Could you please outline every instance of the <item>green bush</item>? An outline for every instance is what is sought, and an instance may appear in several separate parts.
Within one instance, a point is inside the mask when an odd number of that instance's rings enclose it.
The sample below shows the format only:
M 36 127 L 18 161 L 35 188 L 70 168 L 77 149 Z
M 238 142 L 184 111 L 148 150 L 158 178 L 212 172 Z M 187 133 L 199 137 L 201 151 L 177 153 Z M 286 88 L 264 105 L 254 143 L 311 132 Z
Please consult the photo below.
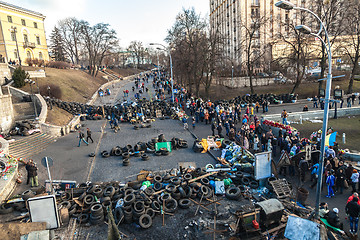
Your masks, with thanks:
M 12 79 L 14 82 L 14 86 L 18 88 L 25 86 L 25 79 L 29 78 L 29 74 L 24 70 L 20 67 L 19 67 L 13 72 Z

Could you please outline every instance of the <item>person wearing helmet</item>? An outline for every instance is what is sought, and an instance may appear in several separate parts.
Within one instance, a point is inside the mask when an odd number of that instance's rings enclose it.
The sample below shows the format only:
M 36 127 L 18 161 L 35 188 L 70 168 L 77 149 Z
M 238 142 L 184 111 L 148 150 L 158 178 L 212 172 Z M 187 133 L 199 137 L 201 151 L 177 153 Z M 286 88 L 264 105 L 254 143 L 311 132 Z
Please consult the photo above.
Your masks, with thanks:
M 333 208 L 333 210 L 328 212 L 327 219 L 328 223 L 332 226 L 338 228 L 343 229 L 343 224 L 340 219 L 338 213 L 339 215 L 339 212 L 338 208 Z

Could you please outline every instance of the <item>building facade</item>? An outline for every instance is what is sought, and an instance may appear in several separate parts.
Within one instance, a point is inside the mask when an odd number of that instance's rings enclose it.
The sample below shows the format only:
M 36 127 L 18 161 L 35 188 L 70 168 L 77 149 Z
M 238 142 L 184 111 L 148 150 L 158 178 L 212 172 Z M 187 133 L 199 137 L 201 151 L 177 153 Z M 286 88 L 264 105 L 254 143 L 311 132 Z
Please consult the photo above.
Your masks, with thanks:
M 286 11 L 275 7 L 275 3 L 279 0 L 210 0 L 210 24 L 213 31 L 218 30 L 223 37 L 225 42 L 224 53 L 236 64 L 241 64 L 244 60 L 244 48 L 249 45 L 249 41 L 251 41 L 251 51 L 256 51 L 260 54 L 267 54 L 271 59 L 271 49 L 273 42 L 289 34 L 290 28 L 283 23 L 288 23 L 291 21 L 295 24 L 300 24 L 301 13 L 297 11 Z M 290 1 L 298 6 L 307 7 L 306 0 L 292 0 Z M 251 29 L 258 24 L 258 29 L 250 35 Z
M 29 10 L 0 1 L 0 53 L 1 61 L 4 62 L 14 61 L 18 63 L 26 64 L 27 59 L 37 59 L 47 61 L 49 61 L 49 57 L 46 39 L 44 24 L 45 16 L 40 13 Z

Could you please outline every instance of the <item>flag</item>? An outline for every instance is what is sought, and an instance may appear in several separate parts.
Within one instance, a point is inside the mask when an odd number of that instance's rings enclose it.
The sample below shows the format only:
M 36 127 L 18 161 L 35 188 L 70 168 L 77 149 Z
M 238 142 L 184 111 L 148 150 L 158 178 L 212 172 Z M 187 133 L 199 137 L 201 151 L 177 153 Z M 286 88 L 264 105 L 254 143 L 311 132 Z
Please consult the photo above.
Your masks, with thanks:
M 337 132 L 334 132 L 326 136 L 325 141 L 325 146 L 334 146 L 334 142 L 336 142 L 336 140 Z

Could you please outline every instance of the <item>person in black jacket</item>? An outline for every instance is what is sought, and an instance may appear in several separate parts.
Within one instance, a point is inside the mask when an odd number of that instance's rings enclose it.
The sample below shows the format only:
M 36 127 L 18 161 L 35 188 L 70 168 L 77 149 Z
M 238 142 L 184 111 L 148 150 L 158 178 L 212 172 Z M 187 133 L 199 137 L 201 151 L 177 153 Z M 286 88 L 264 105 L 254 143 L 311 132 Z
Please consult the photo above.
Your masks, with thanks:
M 328 212 L 327 219 L 328 223 L 332 226 L 338 228 L 343 229 L 343 224 L 340 220 L 339 215 L 338 217 L 339 210 L 336 208 L 332 209 L 334 210 Z
M 345 208 L 346 212 L 349 216 L 350 224 L 350 233 L 355 234 L 357 233 L 358 227 L 359 215 L 360 211 L 360 207 L 358 203 L 358 198 L 356 197 L 354 197 L 346 206 Z

